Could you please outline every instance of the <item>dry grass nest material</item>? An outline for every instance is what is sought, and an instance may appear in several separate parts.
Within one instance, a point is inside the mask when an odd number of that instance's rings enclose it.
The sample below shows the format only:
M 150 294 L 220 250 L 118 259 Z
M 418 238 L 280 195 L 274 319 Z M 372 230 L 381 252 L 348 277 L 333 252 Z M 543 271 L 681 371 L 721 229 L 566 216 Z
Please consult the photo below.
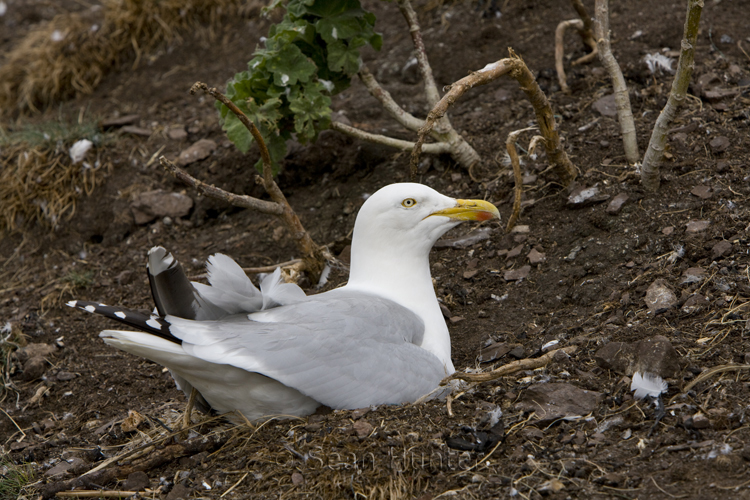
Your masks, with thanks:
M 137 66 L 143 54 L 152 50 L 162 43 L 179 39 L 179 33 L 206 22 L 212 27 L 218 26 L 221 16 L 237 11 L 244 0 L 105 0 L 102 8 L 94 8 L 85 14 L 64 14 L 30 32 L 5 58 L 0 68 L 0 111 L 7 114 L 39 109 L 79 94 L 90 94 L 109 71 L 126 61 L 134 58 L 133 67 Z

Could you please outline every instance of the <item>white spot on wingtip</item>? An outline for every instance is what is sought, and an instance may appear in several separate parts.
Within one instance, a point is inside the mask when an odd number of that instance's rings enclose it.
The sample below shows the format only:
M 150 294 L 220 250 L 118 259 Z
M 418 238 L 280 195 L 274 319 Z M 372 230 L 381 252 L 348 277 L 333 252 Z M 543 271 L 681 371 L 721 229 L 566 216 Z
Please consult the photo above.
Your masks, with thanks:
M 97 310 L 96 309 L 95 307 L 91 305 L 88 305 L 84 307 L 85 310 L 91 313 L 93 313 Z
M 121 311 L 118 311 L 114 313 L 115 316 L 122 319 L 125 319 L 127 315 L 125 313 Z
M 150 319 L 146 321 L 146 325 L 156 329 L 161 329 L 161 324 L 153 318 Z
M 76 306 L 77 308 L 77 300 L 71 300 L 66 303 L 67 306 L 75 308 Z

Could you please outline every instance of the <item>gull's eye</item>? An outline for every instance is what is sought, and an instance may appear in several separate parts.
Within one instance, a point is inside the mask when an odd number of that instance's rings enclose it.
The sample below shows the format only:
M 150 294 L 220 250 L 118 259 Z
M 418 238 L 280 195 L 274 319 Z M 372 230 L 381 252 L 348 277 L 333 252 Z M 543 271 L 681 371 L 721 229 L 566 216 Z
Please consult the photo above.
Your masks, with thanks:
M 402 201 L 402 206 L 409 208 L 414 206 L 417 204 L 416 200 L 412 199 L 413 198 L 409 198 Z

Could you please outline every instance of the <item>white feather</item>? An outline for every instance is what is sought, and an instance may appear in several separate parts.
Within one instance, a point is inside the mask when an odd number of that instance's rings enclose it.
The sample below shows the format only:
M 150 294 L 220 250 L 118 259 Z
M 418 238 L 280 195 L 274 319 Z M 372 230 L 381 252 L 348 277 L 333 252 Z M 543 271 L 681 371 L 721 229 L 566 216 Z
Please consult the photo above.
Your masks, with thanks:
M 667 391 L 668 385 L 662 378 L 654 374 L 637 372 L 633 374 L 630 390 L 635 392 L 634 396 L 638 399 L 643 399 L 649 396 L 655 398 Z

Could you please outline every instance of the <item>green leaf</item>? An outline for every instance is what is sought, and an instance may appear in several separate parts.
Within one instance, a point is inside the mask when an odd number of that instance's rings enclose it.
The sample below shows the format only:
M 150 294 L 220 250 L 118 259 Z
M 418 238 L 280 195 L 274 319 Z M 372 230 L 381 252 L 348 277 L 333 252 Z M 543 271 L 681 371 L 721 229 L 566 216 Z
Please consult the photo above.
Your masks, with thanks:
M 343 42 L 338 41 L 328 45 L 328 68 L 332 71 L 338 72 L 342 71 L 348 75 L 354 75 L 359 71 L 360 63 L 360 55 L 357 47 L 364 45 L 364 41 L 359 38 L 358 43 L 353 43 L 348 46 Z
M 331 102 L 330 98 L 322 93 L 325 90 L 323 85 L 319 82 L 315 82 L 307 86 L 300 92 L 291 92 L 289 98 L 289 108 L 294 115 L 294 128 L 300 142 L 306 142 L 314 139 L 317 135 L 316 123 L 323 121 L 327 125 L 330 120 L 331 111 L 330 106 Z
M 295 44 L 287 44 L 273 57 L 269 58 L 266 64 L 267 70 L 273 73 L 273 80 L 274 84 L 281 87 L 292 86 L 299 82 L 306 82 L 316 73 L 316 66 L 311 62 L 307 58 Z

